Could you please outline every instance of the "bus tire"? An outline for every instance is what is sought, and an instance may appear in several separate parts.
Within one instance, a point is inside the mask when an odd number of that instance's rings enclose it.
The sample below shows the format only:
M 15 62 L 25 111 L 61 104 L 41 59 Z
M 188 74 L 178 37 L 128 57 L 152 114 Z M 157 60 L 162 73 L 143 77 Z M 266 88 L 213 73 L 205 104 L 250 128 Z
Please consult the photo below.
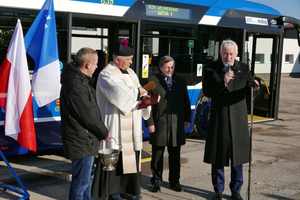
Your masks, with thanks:
M 201 91 L 195 108 L 195 109 L 193 125 L 193 130 L 191 133 L 192 136 L 199 138 L 206 138 L 207 134 L 207 130 L 210 112 L 210 99 L 203 95 L 202 89 Z

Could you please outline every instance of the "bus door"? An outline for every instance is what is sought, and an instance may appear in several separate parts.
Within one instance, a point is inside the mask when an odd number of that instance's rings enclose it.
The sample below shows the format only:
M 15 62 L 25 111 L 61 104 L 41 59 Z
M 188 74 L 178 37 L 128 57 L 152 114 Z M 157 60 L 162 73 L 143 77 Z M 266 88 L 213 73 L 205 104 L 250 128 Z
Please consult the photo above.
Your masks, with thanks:
M 188 25 L 165 23 L 142 21 L 141 32 L 141 47 L 143 55 L 149 55 L 149 67 L 147 73 L 140 73 L 143 81 L 150 76 L 155 74 L 159 72 L 159 68 L 158 66 L 160 58 L 166 55 L 173 57 L 175 61 L 175 69 L 176 73 L 186 78 L 188 85 L 192 85 L 196 82 L 200 82 L 195 74 L 196 70 L 196 64 L 194 56 L 194 40 L 196 44 L 196 26 Z
M 260 84 L 260 90 L 254 102 L 254 114 L 255 116 L 254 121 L 258 121 L 273 120 L 275 115 L 276 101 L 275 103 L 277 93 L 279 88 L 277 88 L 278 82 L 277 78 L 278 70 L 278 36 L 274 35 L 270 35 L 248 34 L 248 39 L 245 43 L 245 47 L 244 62 L 248 63 L 254 76 Z M 250 95 L 248 98 L 248 110 L 250 115 L 251 104 Z
M 175 64 L 176 73 L 181 75 L 188 79 L 194 78 L 193 60 L 193 48 L 188 46 L 189 45 L 189 41 L 194 41 L 192 40 L 176 38 L 157 38 L 158 44 L 156 51 L 153 56 L 152 59 L 150 74 L 153 75 L 158 72 L 158 63 L 161 57 L 168 55 L 174 58 L 176 65 Z

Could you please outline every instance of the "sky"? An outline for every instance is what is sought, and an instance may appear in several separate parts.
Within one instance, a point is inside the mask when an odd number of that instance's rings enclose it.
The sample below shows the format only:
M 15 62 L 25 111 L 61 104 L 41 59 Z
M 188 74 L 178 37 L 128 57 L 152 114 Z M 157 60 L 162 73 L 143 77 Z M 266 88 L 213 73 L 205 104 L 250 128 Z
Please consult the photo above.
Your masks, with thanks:
M 282 15 L 287 16 L 293 17 L 300 20 L 300 0 L 246 0 L 266 5 L 271 7 L 280 12 Z

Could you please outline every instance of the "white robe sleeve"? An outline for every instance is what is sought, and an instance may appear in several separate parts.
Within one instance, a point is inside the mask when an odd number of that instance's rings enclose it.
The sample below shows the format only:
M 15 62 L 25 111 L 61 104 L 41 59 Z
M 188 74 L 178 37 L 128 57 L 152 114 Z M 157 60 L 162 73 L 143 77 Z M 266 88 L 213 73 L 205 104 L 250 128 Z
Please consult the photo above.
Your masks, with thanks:
M 143 120 L 148 120 L 150 117 L 150 115 L 152 107 L 150 106 L 149 106 L 146 108 L 141 109 L 142 115 L 142 117 L 145 119 Z

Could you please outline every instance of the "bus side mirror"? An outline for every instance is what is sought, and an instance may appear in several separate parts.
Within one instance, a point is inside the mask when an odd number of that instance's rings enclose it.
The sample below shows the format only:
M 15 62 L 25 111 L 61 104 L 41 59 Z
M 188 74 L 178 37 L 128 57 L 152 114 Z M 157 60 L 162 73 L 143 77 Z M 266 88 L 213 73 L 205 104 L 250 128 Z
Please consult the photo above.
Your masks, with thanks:
M 293 24 L 294 28 L 296 29 L 297 33 L 298 46 L 300 46 L 300 21 L 297 19 L 292 17 L 282 16 L 281 17 L 274 19 L 277 21 L 277 25 L 284 25 L 284 23 L 289 23 Z

